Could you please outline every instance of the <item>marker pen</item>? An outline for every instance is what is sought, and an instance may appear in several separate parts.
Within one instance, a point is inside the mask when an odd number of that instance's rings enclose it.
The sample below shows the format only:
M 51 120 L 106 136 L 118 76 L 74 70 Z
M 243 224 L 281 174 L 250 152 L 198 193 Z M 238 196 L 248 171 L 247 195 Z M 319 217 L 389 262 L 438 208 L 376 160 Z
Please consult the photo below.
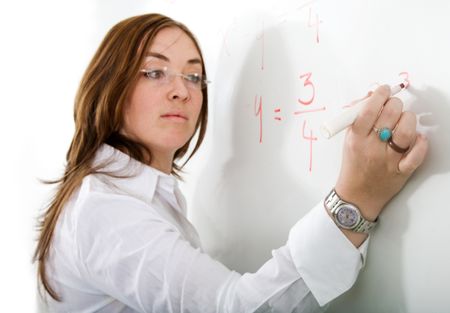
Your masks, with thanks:
M 323 135 L 328 139 L 335 135 L 352 124 L 355 120 L 362 108 L 366 105 L 370 98 L 367 98 L 358 102 L 338 116 L 331 120 L 323 124 L 320 128 Z M 405 83 L 401 83 L 390 87 L 391 91 L 391 96 L 393 96 L 409 85 Z

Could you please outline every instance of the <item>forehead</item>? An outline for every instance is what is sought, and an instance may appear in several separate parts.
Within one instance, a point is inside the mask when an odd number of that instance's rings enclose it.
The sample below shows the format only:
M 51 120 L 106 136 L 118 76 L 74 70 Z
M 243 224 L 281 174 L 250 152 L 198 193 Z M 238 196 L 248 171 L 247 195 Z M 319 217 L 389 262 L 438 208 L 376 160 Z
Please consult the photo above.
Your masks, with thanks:
M 152 55 L 157 54 L 162 55 L 168 58 L 170 62 L 184 63 L 194 59 L 200 59 L 200 55 L 198 50 L 192 39 L 182 30 L 176 27 L 168 27 L 170 28 L 165 28 L 159 31 L 155 37 L 147 52 L 148 55 Z M 154 57 L 148 57 L 147 60 L 148 60 Z

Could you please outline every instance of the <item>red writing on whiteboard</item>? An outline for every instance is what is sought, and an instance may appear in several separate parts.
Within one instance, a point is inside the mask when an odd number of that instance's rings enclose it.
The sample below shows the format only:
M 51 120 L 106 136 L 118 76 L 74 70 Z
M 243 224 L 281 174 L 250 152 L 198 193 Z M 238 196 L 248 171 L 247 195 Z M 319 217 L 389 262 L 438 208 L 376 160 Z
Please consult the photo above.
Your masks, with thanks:
M 309 8 L 309 13 L 307 26 L 311 28 L 315 27 L 315 31 L 316 43 L 318 44 L 320 40 L 319 39 L 319 24 L 323 22 L 319 19 L 319 16 L 316 12 L 315 16 L 312 16 L 312 10 L 313 9 Z
M 314 84 L 311 78 L 313 73 L 309 72 L 300 75 L 300 79 L 304 80 L 303 87 L 309 90 L 309 96 L 303 99 L 297 99 L 299 104 L 308 108 L 307 109 L 294 111 L 292 115 L 299 115 L 309 113 L 317 112 L 326 110 L 326 107 L 324 106 L 317 108 L 311 108 L 314 104 L 315 99 L 316 91 Z M 263 101 L 262 96 L 256 95 L 254 99 L 254 116 L 258 118 L 259 138 L 259 143 L 263 143 Z M 313 142 L 319 139 L 313 135 L 313 131 L 311 128 L 309 131 L 309 135 L 306 130 L 306 126 L 307 120 L 303 120 L 303 125 L 301 139 L 309 142 L 309 164 L 308 168 L 310 172 L 312 171 L 313 157 Z M 275 107 L 273 111 L 275 116 L 272 118 L 278 122 L 281 122 L 283 119 L 281 115 L 282 109 L 279 107 Z
M 304 79 L 303 87 L 307 87 L 311 90 L 309 98 L 303 99 L 298 98 L 298 101 L 301 105 L 308 106 L 314 103 L 315 97 L 315 88 L 314 84 L 311 79 L 312 72 L 308 72 L 300 75 L 300 79 Z M 313 153 L 313 149 L 312 142 L 317 140 L 317 137 L 314 137 L 311 129 L 309 134 L 311 135 L 307 136 L 305 131 L 306 125 L 306 119 L 303 122 L 302 134 L 302 138 L 309 141 L 309 170 L 311 173 L 312 169 Z M 326 110 L 326 107 L 321 107 L 319 108 L 309 108 L 305 110 L 299 110 L 294 112 L 294 115 L 298 115 L 307 113 L 311 113 Z
M 277 115 L 277 116 L 274 117 L 275 120 L 281 121 L 282 119 L 281 117 Z M 276 113 L 280 113 L 281 111 L 281 109 L 279 108 L 277 108 L 273 111 Z
M 305 105 L 309 105 L 310 104 L 314 101 L 315 95 L 315 89 L 314 85 L 310 80 L 312 74 L 311 72 L 307 72 L 307 73 L 300 75 L 300 79 L 306 78 L 303 85 L 305 88 L 310 87 L 309 89 L 311 89 L 311 96 L 305 100 L 303 100 L 299 98 L 298 100 L 301 104 Z
M 402 82 L 406 84 L 406 89 L 411 83 L 409 77 L 409 72 L 403 71 L 405 72 L 401 72 L 397 75 L 401 77 L 403 81 Z M 382 85 L 382 84 L 378 82 L 374 82 L 369 85 L 369 90 L 371 90 L 368 95 L 368 96 L 378 87 Z M 343 106 L 341 107 L 345 109 L 353 106 L 360 102 L 362 100 L 367 97 L 366 95 L 366 97 L 355 100 L 350 103 Z
M 256 94 L 254 102 L 254 113 L 259 119 L 259 143 L 262 143 L 263 137 L 263 124 L 262 126 L 263 120 L 263 115 L 262 100 L 262 96 L 259 96 L 259 104 L 258 101 L 258 97 Z
M 313 141 L 317 141 L 318 138 L 313 136 L 313 132 L 310 128 L 309 135 L 308 137 L 306 134 L 306 119 L 303 123 L 302 131 L 302 135 L 303 139 L 305 139 L 309 141 L 309 169 L 310 173 L 312 170 L 313 152 Z
M 312 81 L 310 80 L 312 75 L 312 72 L 307 72 L 307 73 L 300 75 L 300 79 L 305 79 L 303 86 L 310 89 L 311 91 L 310 97 L 302 100 L 303 99 L 298 98 L 298 102 L 303 105 L 307 106 L 313 103 L 313 102 L 315 98 L 315 87 Z M 304 110 L 296 111 L 295 110 L 294 115 L 297 115 L 306 113 L 310 113 L 320 111 L 322 111 L 326 109 L 325 107 L 320 107 L 322 108 Z

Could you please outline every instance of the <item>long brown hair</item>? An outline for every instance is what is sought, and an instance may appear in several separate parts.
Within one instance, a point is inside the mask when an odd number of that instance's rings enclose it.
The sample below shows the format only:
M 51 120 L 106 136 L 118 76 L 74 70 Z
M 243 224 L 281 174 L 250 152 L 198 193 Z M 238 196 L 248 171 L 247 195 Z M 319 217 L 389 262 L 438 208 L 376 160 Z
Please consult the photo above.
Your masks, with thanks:
M 46 275 L 46 264 L 49 254 L 55 227 L 64 206 L 72 194 L 80 185 L 83 178 L 87 175 L 97 172 L 100 168 L 93 168 L 91 164 L 97 150 L 102 144 L 106 143 L 126 153 L 140 162 L 147 163 L 151 160 L 151 152 L 142 144 L 118 133 L 123 124 L 124 103 L 136 84 L 141 67 L 147 51 L 157 33 L 163 28 L 172 27 L 178 27 L 192 39 L 198 50 L 203 66 L 203 76 L 206 72 L 201 50 L 194 36 L 185 25 L 159 14 L 147 14 L 129 18 L 118 23 L 107 33 L 85 72 L 76 95 L 74 110 L 75 132 L 66 157 L 66 163 L 64 175 L 60 179 L 46 183 L 58 184 L 56 192 L 44 213 L 39 217 L 38 226 L 39 234 L 38 241 L 33 260 L 38 262 L 38 279 L 50 296 L 56 300 L 61 301 L 60 297 L 50 285 Z M 207 123 L 207 89 L 203 88 L 203 101 L 201 110 L 194 134 L 198 132 L 197 140 L 187 160 L 181 166 L 174 162 L 185 155 L 194 136 L 182 147 L 176 151 L 172 165 L 172 173 L 178 178 L 183 167 L 198 149 L 204 137 Z

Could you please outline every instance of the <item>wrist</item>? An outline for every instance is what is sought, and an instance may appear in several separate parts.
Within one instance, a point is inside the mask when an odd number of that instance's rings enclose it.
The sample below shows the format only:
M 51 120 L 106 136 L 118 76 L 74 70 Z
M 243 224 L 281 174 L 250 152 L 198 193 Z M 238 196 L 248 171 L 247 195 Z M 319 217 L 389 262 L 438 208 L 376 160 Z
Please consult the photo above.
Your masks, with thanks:
M 368 220 L 361 212 L 358 206 L 344 199 L 340 196 L 334 188 L 330 192 L 324 200 L 324 206 L 327 210 L 334 221 L 339 228 L 344 229 L 358 233 L 368 233 L 378 223 L 376 218 L 372 221 Z
M 352 203 L 358 207 L 362 216 L 369 221 L 373 222 L 377 219 L 381 212 L 385 204 L 377 200 L 371 195 L 365 192 L 349 190 L 340 186 L 335 187 L 336 192 L 344 201 Z

